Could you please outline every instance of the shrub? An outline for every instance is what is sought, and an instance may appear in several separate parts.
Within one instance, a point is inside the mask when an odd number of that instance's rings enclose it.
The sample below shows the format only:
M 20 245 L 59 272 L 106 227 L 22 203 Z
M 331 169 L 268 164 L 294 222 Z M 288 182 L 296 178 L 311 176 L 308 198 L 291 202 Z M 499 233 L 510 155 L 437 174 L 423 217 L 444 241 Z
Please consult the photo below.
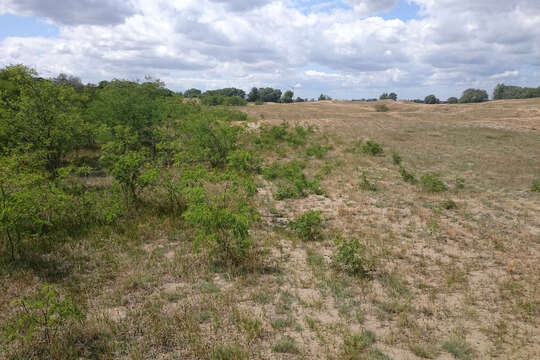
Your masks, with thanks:
M 295 339 L 289 336 L 283 336 L 272 348 L 273 351 L 277 353 L 282 353 L 297 354 L 300 352 L 296 344 L 296 343 Z
M 361 177 L 361 181 L 359 185 L 361 189 L 375 192 L 377 189 L 376 185 L 373 184 L 368 181 L 366 172 L 364 171 L 363 170 Z
M 378 104 L 374 107 L 377 113 L 378 112 L 388 112 L 390 110 L 388 106 L 385 104 Z
M 321 159 L 325 156 L 328 151 L 332 149 L 332 147 L 330 146 L 324 146 L 320 144 L 313 144 L 306 149 L 306 152 L 307 156 L 314 156 L 319 159 Z
M 383 149 L 381 145 L 373 141 L 369 140 L 362 147 L 362 151 L 365 153 L 375 156 L 383 153 Z
M 54 286 L 48 284 L 44 284 L 39 292 L 32 297 L 27 297 L 11 302 L 20 310 L 15 320 L 5 326 L 4 332 L 9 342 L 17 341 L 30 342 L 36 337 L 47 345 L 48 351 L 50 356 L 52 349 L 59 340 L 59 336 L 63 336 L 62 332 L 70 322 L 83 322 L 85 315 L 72 302 L 68 297 L 62 298 Z
M 458 99 L 455 97 L 451 97 L 447 99 L 447 103 L 450 104 L 456 104 L 458 103 Z
M 429 192 L 440 192 L 448 190 L 448 186 L 444 183 L 440 177 L 440 174 L 434 173 L 426 173 L 428 174 L 424 174 L 420 179 L 420 182 L 425 190 Z
M 372 269 L 374 265 L 373 261 L 367 258 L 365 245 L 357 238 L 345 239 L 341 238 L 336 241 L 336 248 L 332 256 L 333 266 L 340 271 L 342 271 L 352 275 L 366 276 Z
M 291 226 L 302 239 L 308 241 L 313 241 L 319 239 L 322 235 L 321 231 L 322 225 L 322 221 L 321 217 L 322 211 L 311 210 L 306 212 L 292 222 Z
M 446 199 L 448 200 L 444 200 L 441 204 L 441 208 L 447 210 L 452 210 L 457 208 L 457 204 L 452 200 L 450 199 Z
M 323 192 L 320 188 L 320 179 L 317 177 L 311 180 L 302 172 L 306 164 L 298 161 L 292 161 L 284 164 L 276 162 L 269 166 L 263 169 L 262 173 L 266 180 L 274 180 L 278 181 L 278 190 L 274 196 L 278 200 L 289 198 L 299 198 L 304 197 L 309 193 L 321 194 Z
M 455 179 L 455 189 L 457 190 L 464 189 L 465 187 L 465 179 L 457 177 Z
M 393 152 L 392 155 L 392 160 L 395 165 L 399 165 L 401 164 L 403 159 L 397 152 Z
M 451 354 L 457 359 L 466 360 L 474 358 L 474 350 L 468 342 L 461 336 L 454 335 L 442 344 L 442 349 Z
M 540 192 L 540 180 L 533 180 L 531 186 L 531 191 L 534 192 Z
M 404 181 L 411 184 L 416 184 L 417 182 L 417 180 L 414 174 L 406 170 L 406 168 L 402 166 L 401 165 L 399 171 Z
M 425 98 L 424 103 L 427 104 L 439 104 L 440 102 L 440 100 L 434 95 L 429 95 Z

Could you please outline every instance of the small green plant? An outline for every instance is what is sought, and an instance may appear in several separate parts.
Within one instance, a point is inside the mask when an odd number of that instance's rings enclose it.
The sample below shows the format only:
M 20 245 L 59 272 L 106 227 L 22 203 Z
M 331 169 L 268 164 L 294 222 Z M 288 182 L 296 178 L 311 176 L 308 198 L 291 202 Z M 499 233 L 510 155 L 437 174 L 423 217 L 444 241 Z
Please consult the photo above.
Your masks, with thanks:
M 362 151 L 373 156 L 379 155 L 383 153 L 383 149 L 381 145 L 373 141 L 369 140 L 362 147 Z
M 278 188 L 274 196 L 276 200 L 281 200 L 289 198 L 301 198 L 307 196 L 308 193 L 322 194 L 322 191 L 320 187 L 320 178 L 316 177 L 310 180 L 303 172 L 305 165 L 304 163 L 297 161 L 292 161 L 287 163 L 282 163 L 276 162 L 263 169 L 262 174 L 266 180 L 276 181 L 278 185 Z
M 241 360 L 249 358 L 245 350 L 243 350 L 240 346 L 236 345 L 219 345 L 214 348 L 211 354 L 211 360 Z
M 307 156 L 313 156 L 319 159 L 321 159 L 326 155 L 328 151 L 332 149 L 332 147 L 330 146 L 325 146 L 318 144 L 313 144 L 306 149 L 306 152 Z
M 534 192 L 540 192 L 540 180 L 533 180 L 531 186 L 531 191 Z
M 452 199 L 448 199 L 441 202 L 441 208 L 446 210 L 450 210 L 457 209 L 457 205 Z
M 345 272 L 351 275 L 367 276 L 374 266 L 373 260 L 369 259 L 366 254 L 366 246 L 357 238 L 345 239 L 341 238 L 336 240 L 336 248 L 332 256 L 333 265 L 337 270 Z
M 465 188 L 465 179 L 458 177 L 456 177 L 455 180 L 455 188 L 456 190 L 460 190 Z
M 453 355 L 457 359 L 462 360 L 466 360 L 474 358 L 474 350 L 471 346 L 462 336 L 452 335 L 442 346 L 443 350 Z
M 311 210 L 306 212 L 292 222 L 291 226 L 302 239 L 308 241 L 313 241 L 319 239 L 322 235 L 321 231 L 322 225 L 322 218 L 321 220 L 322 211 L 316 210 Z
M 448 190 L 448 188 L 441 178 L 440 174 L 436 173 L 428 173 L 424 175 L 420 178 L 420 182 L 425 191 L 432 192 L 442 192 Z
M 418 182 L 414 174 L 408 171 L 405 167 L 401 166 L 400 166 L 399 170 L 400 174 L 405 182 L 412 184 L 416 184 Z
M 273 352 L 280 353 L 297 354 L 300 352 L 297 346 L 295 339 L 289 336 L 283 336 L 272 348 Z
M 393 164 L 397 165 L 401 165 L 403 159 L 398 153 L 394 151 L 392 154 L 392 158 Z
M 367 178 L 367 173 L 364 171 L 363 170 L 361 177 L 361 181 L 359 185 L 359 186 L 361 189 L 374 192 L 378 190 L 376 185 L 372 184 Z
M 49 353 L 54 346 L 59 340 L 58 337 L 60 332 L 71 322 L 82 322 L 85 316 L 71 300 L 66 297 L 62 298 L 54 286 L 48 284 L 44 284 L 41 289 L 35 296 L 13 301 L 12 304 L 19 309 L 18 315 L 14 321 L 6 325 L 4 331 L 9 342 L 20 340 L 18 341 L 28 342 L 37 337 L 39 341 L 46 343 Z
M 376 341 L 376 337 L 374 333 L 368 330 L 363 329 L 360 334 L 350 335 L 345 336 L 343 343 L 342 358 L 351 360 L 355 359 L 372 358 L 370 357 L 364 357 L 367 355 L 366 353 L 369 349 Z
M 390 110 L 388 106 L 385 104 L 378 104 L 374 106 L 376 107 L 375 108 L 376 112 L 388 112 Z

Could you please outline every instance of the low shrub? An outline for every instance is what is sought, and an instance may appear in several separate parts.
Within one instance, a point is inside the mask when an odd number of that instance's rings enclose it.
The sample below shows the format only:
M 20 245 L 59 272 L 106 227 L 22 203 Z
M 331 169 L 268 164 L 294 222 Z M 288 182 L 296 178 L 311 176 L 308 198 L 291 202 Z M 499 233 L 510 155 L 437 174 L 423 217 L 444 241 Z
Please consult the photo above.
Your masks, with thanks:
M 389 107 L 385 104 L 379 104 L 375 105 L 375 108 L 376 112 L 387 112 L 389 111 Z
M 425 191 L 432 192 L 442 192 L 448 190 L 447 186 L 443 181 L 440 176 L 440 174 L 434 173 L 426 173 L 428 174 L 424 174 L 420 179 L 420 182 Z
M 383 149 L 381 145 L 373 141 L 369 140 L 362 147 L 362 151 L 365 153 L 375 156 L 383 153 Z
M 322 230 L 322 218 L 321 220 L 322 211 L 316 210 L 318 211 L 312 210 L 306 212 L 292 222 L 291 226 L 299 236 L 302 240 L 311 241 L 318 240 L 322 235 L 321 228 Z
M 393 164 L 397 165 L 401 165 L 403 159 L 398 153 L 394 151 L 392 154 L 392 158 Z
M 286 163 L 282 163 L 276 162 L 267 167 L 262 170 L 263 177 L 267 180 L 278 181 L 278 190 L 274 196 L 278 200 L 289 198 L 299 198 L 307 196 L 308 193 L 322 194 L 322 191 L 320 187 L 320 180 L 317 176 L 313 179 L 309 179 L 303 172 L 305 164 L 296 160 Z
M 415 184 L 418 182 L 414 174 L 408 171 L 405 167 L 401 166 L 400 167 L 399 171 L 404 181 L 411 184 Z
M 465 179 L 457 177 L 455 179 L 455 189 L 457 190 L 464 189 L 465 187 Z
M 333 265 L 337 270 L 342 271 L 351 275 L 367 276 L 374 266 L 374 262 L 367 257 L 365 245 L 357 238 L 345 239 L 341 238 L 336 241 L 336 248 L 332 255 L 332 261 Z
M 531 186 L 531 191 L 534 192 L 540 192 L 540 180 L 533 180 Z
M 326 155 L 328 151 L 332 149 L 332 147 L 330 146 L 324 146 L 320 144 L 313 144 L 306 149 L 306 155 L 309 156 L 313 156 L 319 159 L 321 159 Z
M 367 175 L 365 171 L 363 171 L 361 177 L 361 181 L 359 185 L 359 186 L 361 189 L 374 192 L 378 190 L 376 186 L 376 185 L 373 184 L 369 182 L 368 178 L 367 180 Z
M 448 199 L 441 202 L 441 208 L 446 210 L 450 210 L 457 209 L 457 204 L 452 200 L 450 199 Z

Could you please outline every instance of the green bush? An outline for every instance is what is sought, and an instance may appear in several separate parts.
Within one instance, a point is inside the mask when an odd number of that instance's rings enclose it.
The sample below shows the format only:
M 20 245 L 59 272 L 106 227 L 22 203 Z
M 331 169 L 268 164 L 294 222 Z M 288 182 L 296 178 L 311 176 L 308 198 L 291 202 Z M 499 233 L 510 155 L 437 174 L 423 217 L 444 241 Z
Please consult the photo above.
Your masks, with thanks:
M 319 159 L 321 159 L 326 155 L 328 151 L 332 149 L 332 147 L 330 146 L 324 146 L 320 144 L 313 144 L 306 149 L 306 152 L 307 156 L 313 156 Z
M 436 173 L 428 173 L 424 175 L 420 178 L 420 182 L 425 191 L 432 192 L 442 192 L 448 190 L 448 188 L 441 178 L 440 174 Z
M 540 192 L 540 180 L 533 180 L 531 186 L 531 191 L 534 192 Z
M 314 241 L 320 239 L 322 235 L 322 218 L 321 220 L 322 211 L 316 210 L 318 211 L 312 210 L 306 212 L 292 222 L 291 221 L 291 226 L 299 236 L 302 239 L 308 241 Z
M 374 106 L 376 107 L 375 108 L 376 112 L 388 112 L 390 110 L 388 106 L 385 104 L 378 104 Z
M 434 95 L 429 95 L 424 99 L 424 103 L 427 104 L 439 104 L 440 102 L 440 100 Z
M 401 165 L 399 171 L 404 181 L 411 184 L 415 184 L 418 182 L 414 174 L 406 170 L 406 168 L 402 166 Z
M 366 254 L 366 247 L 358 238 L 345 239 L 341 238 L 336 241 L 336 248 L 333 253 L 332 258 L 333 266 L 340 271 L 346 272 L 351 275 L 366 276 L 373 270 L 374 264 L 373 260 L 369 259 Z
M 450 104 L 456 104 L 458 103 L 458 99 L 455 97 L 451 97 L 447 99 L 447 103 Z
M 262 170 L 263 177 L 267 180 L 278 182 L 278 190 L 275 195 L 276 200 L 280 200 L 288 198 L 299 198 L 307 196 L 310 193 L 321 194 L 320 179 L 317 177 L 310 179 L 302 172 L 305 167 L 305 164 L 299 161 L 294 160 L 287 163 L 282 163 L 276 162 L 267 167 Z
M 460 103 L 477 103 L 487 101 L 489 97 L 488 96 L 487 92 L 485 90 L 477 89 L 472 89 L 472 88 L 464 91 L 461 98 L 459 100 Z
M 450 210 L 457 209 L 457 204 L 452 200 L 450 199 L 448 199 L 441 202 L 441 208 L 446 210 Z
M 86 317 L 71 300 L 67 297 L 62 298 L 54 286 L 45 283 L 37 294 L 32 297 L 25 297 L 22 299 L 13 301 L 12 304 L 17 307 L 18 313 L 14 321 L 7 323 L 3 329 L 9 343 L 17 342 L 30 343 L 37 341 L 37 343 L 45 343 L 50 357 L 56 344 L 60 341 L 60 337 L 65 335 L 69 324 L 73 322 L 82 322 Z
M 362 147 L 362 151 L 365 153 L 375 156 L 383 153 L 383 149 L 381 145 L 373 141 L 369 140 Z

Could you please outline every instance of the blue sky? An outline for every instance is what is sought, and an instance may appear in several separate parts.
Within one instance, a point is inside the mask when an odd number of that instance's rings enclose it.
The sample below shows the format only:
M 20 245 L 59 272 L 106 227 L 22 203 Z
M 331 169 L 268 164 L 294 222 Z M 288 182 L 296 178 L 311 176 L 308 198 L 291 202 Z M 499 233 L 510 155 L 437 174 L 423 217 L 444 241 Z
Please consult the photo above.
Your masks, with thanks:
M 460 95 L 467 87 L 483 88 L 490 92 L 498 82 L 527 86 L 540 86 L 540 1 L 534 0 L 330 0 L 187 0 L 178 1 L 157 0 L 0 0 L 0 66 L 16 63 L 23 63 L 34 68 L 44 77 L 62 72 L 78 76 L 88 83 L 113 78 L 141 79 L 148 75 L 164 80 L 171 89 L 180 90 L 192 87 L 207 89 L 232 86 L 248 89 L 253 86 L 295 87 L 296 96 L 315 97 L 322 92 L 343 99 L 375 97 L 384 91 L 396 91 L 400 98 L 422 98 L 432 93 L 443 99 Z

